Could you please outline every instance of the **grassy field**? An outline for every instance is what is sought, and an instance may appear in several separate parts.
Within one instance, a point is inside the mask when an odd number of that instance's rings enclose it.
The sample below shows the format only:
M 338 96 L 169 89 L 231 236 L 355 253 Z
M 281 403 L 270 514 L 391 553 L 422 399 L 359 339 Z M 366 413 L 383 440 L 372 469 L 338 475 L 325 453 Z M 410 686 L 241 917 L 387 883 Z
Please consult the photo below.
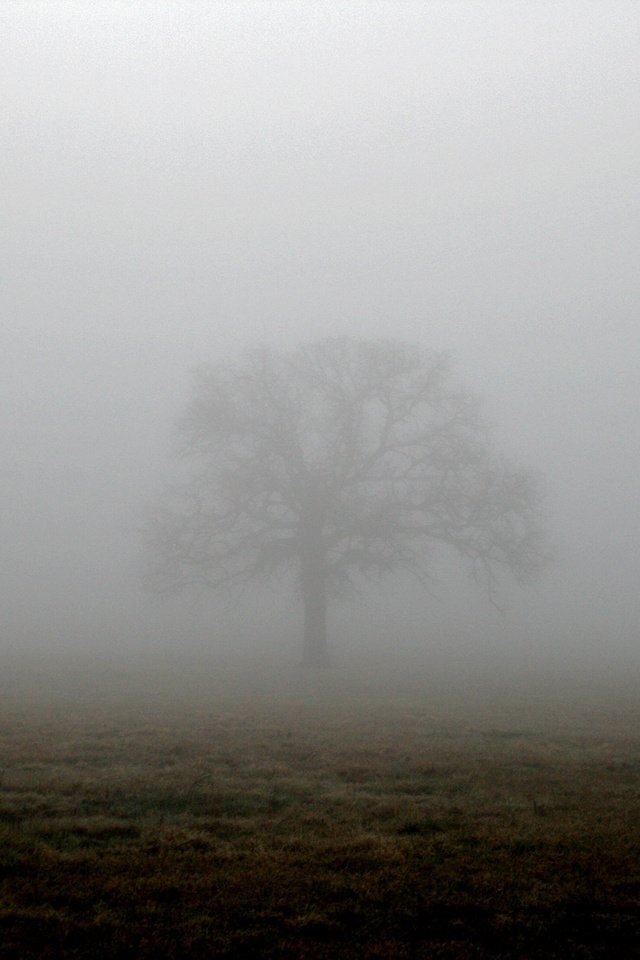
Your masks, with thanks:
M 293 670 L 262 672 L 209 664 L 111 665 L 88 670 L 12 663 L 2 672 L 0 718 L 0 938 L 2 960 L 38 958 L 269 958 L 469 958 L 640 957 L 640 697 L 632 681 L 624 689 L 519 679 L 499 684 L 434 680 L 419 671 L 397 672 L 382 684 L 377 670 L 309 675 Z

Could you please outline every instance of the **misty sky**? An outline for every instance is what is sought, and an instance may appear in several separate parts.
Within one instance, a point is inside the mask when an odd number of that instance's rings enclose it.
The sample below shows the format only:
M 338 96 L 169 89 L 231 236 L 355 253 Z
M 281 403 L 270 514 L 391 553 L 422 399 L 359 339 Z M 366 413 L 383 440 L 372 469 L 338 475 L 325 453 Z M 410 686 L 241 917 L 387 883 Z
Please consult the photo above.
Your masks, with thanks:
M 189 393 L 189 369 L 203 360 L 222 358 L 260 340 L 285 346 L 327 334 L 408 338 L 455 355 L 459 379 L 481 396 L 498 445 L 541 476 L 557 561 L 545 581 L 526 594 L 513 591 L 502 619 L 460 578 L 445 579 L 439 603 L 417 595 L 399 618 L 392 596 L 352 608 L 354 637 L 379 623 L 416 635 L 437 630 L 444 638 L 499 635 L 503 643 L 629 655 L 638 645 L 640 513 L 637 494 L 640 460 L 638 291 L 640 111 L 640 5 L 634 0 L 323 2 L 7 0 L 0 7 L 3 137 L 3 311 L 0 330 L 3 527 L 4 646 L 80 643 L 135 645 L 166 624 L 169 635 L 206 637 L 214 607 L 176 601 L 170 609 L 141 592 L 138 524 L 162 485 L 172 427 Z M 298 615 L 291 604 L 277 611 L 296 633 Z M 245 616 L 246 635 L 260 629 Z

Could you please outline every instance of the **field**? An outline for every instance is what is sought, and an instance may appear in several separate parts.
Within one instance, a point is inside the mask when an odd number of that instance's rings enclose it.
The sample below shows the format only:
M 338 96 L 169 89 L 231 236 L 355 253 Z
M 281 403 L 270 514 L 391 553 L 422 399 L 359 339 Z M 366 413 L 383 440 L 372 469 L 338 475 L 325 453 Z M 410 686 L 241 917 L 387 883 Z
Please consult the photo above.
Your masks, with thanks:
M 427 670 L 346 669 L 309 675 L 293 669 L 257 670 L 210 663 L 179 664 L 26 665 L 14 660 L 2 673 L 0 715 L 0 940 L 3 960 L 38 958 L 499 958 L 640 957 L 640 697 L 633 677 L 625 684 L 589 685 L 572 678 L 474 682 L 474 677 L 430 679 Z

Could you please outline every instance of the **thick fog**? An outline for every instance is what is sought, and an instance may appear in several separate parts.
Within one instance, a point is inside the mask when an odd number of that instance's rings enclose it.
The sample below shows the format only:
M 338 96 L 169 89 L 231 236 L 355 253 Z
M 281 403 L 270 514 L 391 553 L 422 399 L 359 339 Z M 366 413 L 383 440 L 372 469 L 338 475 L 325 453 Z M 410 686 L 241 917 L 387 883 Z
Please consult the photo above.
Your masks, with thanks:
M 638 319 L 640 10 L 633 0 L 506 3 L 489 0 L 414 2 L 146 2 L 24 1 L 2 5 L 3 168 L 2 470 L 4 647 L 7 651 L 52 649 L 269 651 L 295 658 L 301 611 L 290 595 L 247 590 L 233 603 L 202 595 L 159 598 L 144 591 L 140 526 L 170 473 L 171 432 L 189 397 L 191 368 L 261 342 L 284 348 L 327 335 L 408 339 L 454 355 L 458 381 L 480 396 L 497 447 L 539 476 L 555 562 L 538 584 L 525 590 L 503 581 L 499 614 L 456 564 L 444 559 L 431 595 L 397 578 L 332 611 L 330 633 L 335 652 L 386 647 L 481 660 L 514 657 L 521 663 L 637 662 L 640 434 L 638 413 Z

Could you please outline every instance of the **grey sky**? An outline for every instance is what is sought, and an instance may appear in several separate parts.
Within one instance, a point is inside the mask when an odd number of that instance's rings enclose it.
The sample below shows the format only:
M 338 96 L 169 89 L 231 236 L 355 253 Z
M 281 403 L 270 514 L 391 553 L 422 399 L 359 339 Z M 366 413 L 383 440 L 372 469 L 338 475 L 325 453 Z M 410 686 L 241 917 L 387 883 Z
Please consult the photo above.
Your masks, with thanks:
M 530 597 L 514 596 L 511 619 L 499 629 L 535 637 L 534 623 L 555 642 L 611 643 L 625 650 L 636 642 L 638 611 L 638 283 L 640 112 L 640 10 L 636 2 L 268 2 L 7 2 L 0 9 L 4 163 L 2 169 L 4 270 L 1 344 L 5 571 L 0 582 L 9 607 L 7 644 L 94 630 L 99 641 L 147 630 L 158 610 L 138 592 L 135 522 L 160 485 L 171 425 L 187 395 L 189 366 L 261 339 L 286 344 L 329 333 L 410 338 L 456 355 L 461 380 L 482 395 L 501 445 L 544 476 L 558 559 L 554 573 Z M 439 615 L 456 627 L 460 607 L 492 629 L 490 615 L 454 591 Z

